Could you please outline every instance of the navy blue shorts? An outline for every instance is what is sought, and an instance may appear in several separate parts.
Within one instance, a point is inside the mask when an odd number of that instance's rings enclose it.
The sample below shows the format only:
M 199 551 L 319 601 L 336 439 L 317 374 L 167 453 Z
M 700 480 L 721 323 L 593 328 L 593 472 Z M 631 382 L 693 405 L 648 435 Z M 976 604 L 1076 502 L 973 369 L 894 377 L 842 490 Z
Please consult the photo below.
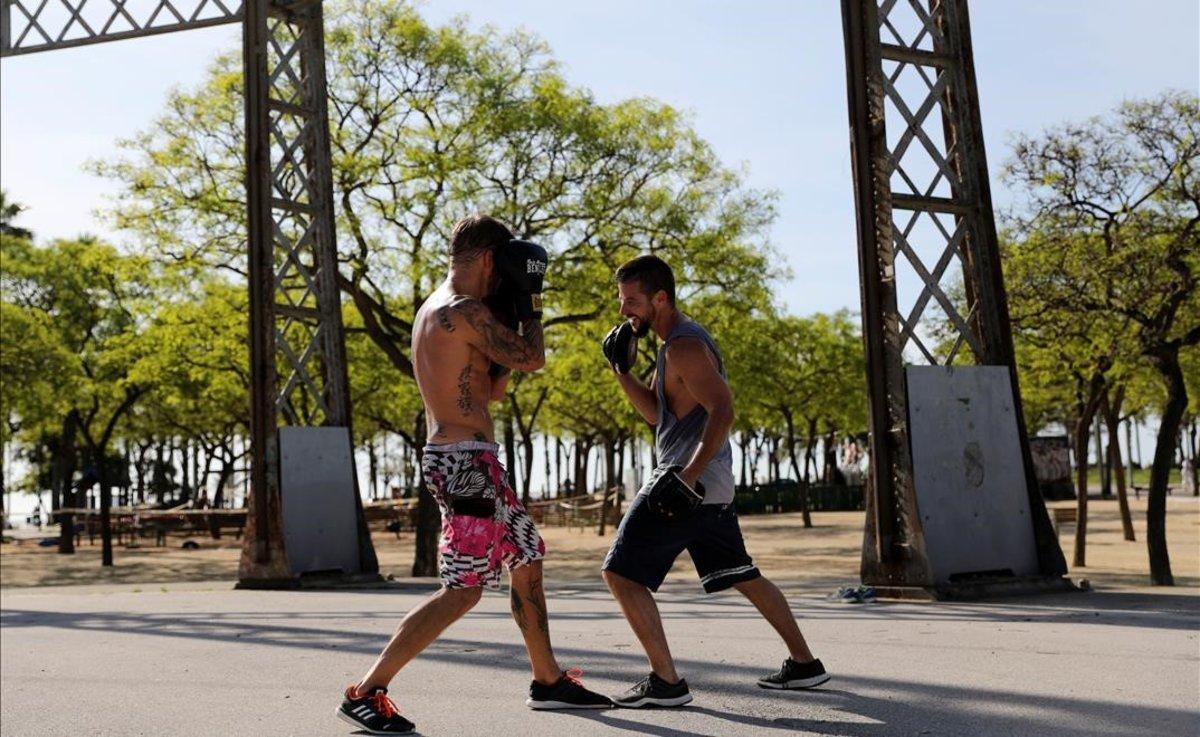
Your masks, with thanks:
M 606 557 L 603 568 L 657 591 L 678 556 L 685 550 L 689 552 L 704 590 L 709 593 L 721 591 L 741 582 L 751 580 L 761 575 L 746 550 L 733 505 L 701 505 L 695 513 L 684 520 L 674 521 L 662 518 L 647 507 L 645 494 L 639 493 L 628 509 L 618 528 L 615 539 Z

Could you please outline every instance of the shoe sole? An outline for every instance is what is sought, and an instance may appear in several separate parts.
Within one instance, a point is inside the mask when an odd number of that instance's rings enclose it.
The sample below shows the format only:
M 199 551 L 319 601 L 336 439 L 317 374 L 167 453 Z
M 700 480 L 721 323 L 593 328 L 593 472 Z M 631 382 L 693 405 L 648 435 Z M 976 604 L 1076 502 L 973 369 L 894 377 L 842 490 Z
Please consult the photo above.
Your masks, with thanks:
M 614 702 L 619 708 L 642 708 L 648 706 L 675 707 L 685 705 L 693 700 L 693 695 L 689 693 L 678 697 L 668 698 L 655 698 L 647 697 L 634 702 Z
M 412 728 L 403 732 L 373 730 L 367 727 L 349 715 L 339 709 L 335 711 L 338 718 L 351 725 L 357 729 L 375 735 L 389 735 L 412 734 L 415 732 L 415 726 Z
M 558 710 L 581 709 L 604 709 L 613 708 L 613 704 L 574 704 L 569 702 L 553 701 L 535 701 L 531 699 L 527 699 L 524 704 L 530 708 L 536 710 Z
M 781 683 L 775 683 L 759 680 L 758 685 L 763 688 L 783 690 L 797 690 L 813 688 L 829 681 L 831 677 L 829 674 L 824 674 L 805 679 L 797 679 L 791 680 Z

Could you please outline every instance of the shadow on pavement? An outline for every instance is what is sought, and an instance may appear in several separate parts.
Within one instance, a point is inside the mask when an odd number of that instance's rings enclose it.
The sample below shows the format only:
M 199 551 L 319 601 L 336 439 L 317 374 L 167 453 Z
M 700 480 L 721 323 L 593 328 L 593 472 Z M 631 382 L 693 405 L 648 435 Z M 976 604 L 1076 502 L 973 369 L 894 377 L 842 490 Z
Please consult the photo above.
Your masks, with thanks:
M 1197 720 L 1195 711 L 1121 704 L 1095 699 L 1023 693 L 834 673 L 833 689 L 783 693 L 760 691 L 753 682 L 773 665 L 752 666 L 682 658 L 677 661 L 703 704 L 708 693 L 723 698 L 733 693 L 777 711 L 781 698 L 796 702 L 797 715 L 765 718 L 698 705 L 686 707 L 704 718 L 693 726 L 700 731 L 708 720 L 719 720 L 762 731 L 807 732 L 848 737 L 878 737 L 897 734 L 979 734 L 983 724 L 989 734 L 1027 734 L 1085 737 L 1103 733 L 1129 736 L 1194 733 Z M 378 631 L 349 631 L 345 624 L 350 619 L 391 619 L 394 615 L 371 612 L 180 612 L 136 614 L 117 612 L 59 612 L 4 608 L 0 622 L 5 629 L 42 627 L 318 650 L 334 649 L 374 656 L 384 641 Z M 1110 623 L 1191 629 L 1196 628 L 1195 597 L 1171 596 L 1171 611 L 1150 611 L 1164 602 L 1150 595 L 1097 594 L 1005 602 L 998 611 L 987 611 L 977 604 L 903 605 L 884 604 L 853 609 L 833 604 L 797 606 L 801 616 L 848 617 L 906 620 L 1036 621 L 1040 622 L 1093 621 L 1096 615 Z M 527 672 L 524 650 L 517 642 L 493 642 L 442 637 L 420 656 L 473 669 Z M 556 650 L 563 663 L 584 663 L 592 675 L 630 684 L 644 676 L 644 657 L 634 648 L 624 652 L 557 645 Z M 593 719 L 616 731 L 666 736 L 706 733 L 653 724 L 653 712 L 557 712 L 551 718 Z M 732 598 L 705 599 L 703 610 L 671 596 L 665 603 L 667 617 L 758 617 L 751 609 Z M 612 613 L 555 613 L 551 619 L 616 619 L 615 605 Z M 469 617 L 508 618 L 505 612 L 478 612 Z M 341 628 L 303 626 L 307 622 L 340 622 Z

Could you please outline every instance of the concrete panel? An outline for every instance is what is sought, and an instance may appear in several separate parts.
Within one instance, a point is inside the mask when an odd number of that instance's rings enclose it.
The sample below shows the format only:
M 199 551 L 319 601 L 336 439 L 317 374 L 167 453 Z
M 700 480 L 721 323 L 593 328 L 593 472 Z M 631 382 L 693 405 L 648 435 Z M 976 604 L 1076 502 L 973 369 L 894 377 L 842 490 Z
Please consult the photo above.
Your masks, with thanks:
M 355 491 L 349 434 L 346 427 L 281 427 L 279 433 L 282 515 L 286 551 L 293 573 L 340 570 L 345 573 L 359 573 L 361 568 L 358 549 L 358 534 L 353 496 Z
M 944 583 L 977 573 L 1007 570 L 1018 576 L 1037 575 L 1038 567 L 1028 497 L 1008 369 L 995 366 L 908 366 L 906 372 L 915 488 L 930 562 L 936 583 Z

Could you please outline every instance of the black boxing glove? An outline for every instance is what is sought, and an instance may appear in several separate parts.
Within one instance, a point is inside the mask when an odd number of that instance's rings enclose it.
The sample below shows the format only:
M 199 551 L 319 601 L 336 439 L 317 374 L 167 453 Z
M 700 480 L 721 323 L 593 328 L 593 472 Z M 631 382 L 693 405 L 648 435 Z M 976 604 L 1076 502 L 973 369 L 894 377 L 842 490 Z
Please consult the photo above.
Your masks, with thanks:
M 519 331 L 519 324 L 516 314 L 516 309 L 513 294 L 502 285 L 501 289 L 494 293 L 483 298 L 484 305 L 489 308 L 495 319 L 507 328 L 515 331 Z M 488 373 L 493 380 L 509 372 L 510 369 L 491 360 Z
M 540 319 L 542 315 L 542 305 L 541 294 L 548 261 L 547 251 L 537 244 L 517 239 L 512 239 L 497 249 L 494 259 L 504 289 L 512 294 L 517 318 L 521 322 L 531 319 Z
M 664 519 L 673 520 L 683 519 L 694 513 L 703 501 L 705 492 L 703 485 L 698 481 L 694 490 L 682 480 L 679 474 L 683 467 L 677 465 L 654 470 L 647 484 L 647 503 L 651 511 Z
M 637 352 L 637 338 L 629 321 L 624 321 L 617 326 L 613 328 L 603 341 L 602 348 L 606 359 L 610 366 L 620 374 L 627 374 L 636 360 Z

